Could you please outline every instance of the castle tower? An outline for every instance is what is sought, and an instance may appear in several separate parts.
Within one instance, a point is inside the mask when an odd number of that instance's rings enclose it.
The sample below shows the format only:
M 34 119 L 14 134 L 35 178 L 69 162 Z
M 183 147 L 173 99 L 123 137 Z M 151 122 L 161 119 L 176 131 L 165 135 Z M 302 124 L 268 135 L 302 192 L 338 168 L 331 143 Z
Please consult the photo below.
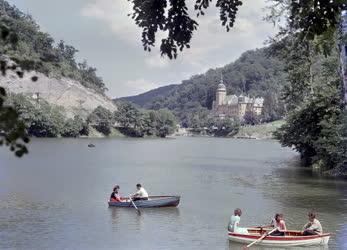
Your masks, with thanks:
M 226 86 L 224 85 L 223 76 L 222 74 L 221 76 L 221 80 L 219 85 L 218 86 L 216 93 L 216 104 L 217 106 L 224 105 L 226 102 Z

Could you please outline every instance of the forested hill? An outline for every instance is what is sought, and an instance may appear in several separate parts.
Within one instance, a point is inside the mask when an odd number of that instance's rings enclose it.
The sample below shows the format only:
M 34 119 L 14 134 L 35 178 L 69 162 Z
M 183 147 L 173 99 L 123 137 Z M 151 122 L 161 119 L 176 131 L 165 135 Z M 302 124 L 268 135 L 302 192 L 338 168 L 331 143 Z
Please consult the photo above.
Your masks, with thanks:
M 189 79 L 184 81 L 179 85 L 160 91 L 150 91 L 139 96 L 142 98 L 131 97 L 121 98 L 134 103 L 148 109 L 154 109 L 167 108 L 174 111 L 183 123 L 188 126 L 193 115 L 199 112 L 204 112 L 212 107 L 212 103 L 215 97 L 215 91 L 223 73 L 224 83 L 226 85 L 228 94 L 247 94 L 251 96 L 263 96 L 265 99 L 265 108 L 264 113 L 266 120 L 274 120 L 282 116 L 284 111 L 283 104 L 280 103 L 280 92 L 286 81 L 286 76 L 284 72 L 284 65 L 282 61 L 275 57 L 270 55 L 271 47 L 248 51 L 244 53 L 234 62 L 219 68 L 209 70 L 203 74 L 193 76 Z
M 96 75 L 96 69 L 88 65 L 86 61 L 76 63 L 75 54 L 79 51 L 72 46 L 65 44 L 64 41 L 55 42 L 53 38 L 47 33 L 40 31 L 40 27 L 30 15 L 22 12 L 14 6 L 12 6 L 6 1 L 0 0 L 0 14 L 1 28 L 2 32 L 6 32 L 11 31 L 9 38 L 12 42 L 4 41 L 0 41 L 0 54 L 9 56 L 14 61 L 23 69 L 28 70 L 33 70 L 55 78 L 66 77 L 77 81 L 87 88 L 91 88 L 103 95 L 106 89 L 103 79 Z
M 138 105 L 143 107 L 144 106 L 149 103 L 156 100 L 159 96 L 161 97 L 165 97 L 174 89 L 179 85 L 176 84 L 173 84 L 157 88 L 141 94 L 133 96 L 131 96 L 120 98 L 117 100 L 131 102 Z

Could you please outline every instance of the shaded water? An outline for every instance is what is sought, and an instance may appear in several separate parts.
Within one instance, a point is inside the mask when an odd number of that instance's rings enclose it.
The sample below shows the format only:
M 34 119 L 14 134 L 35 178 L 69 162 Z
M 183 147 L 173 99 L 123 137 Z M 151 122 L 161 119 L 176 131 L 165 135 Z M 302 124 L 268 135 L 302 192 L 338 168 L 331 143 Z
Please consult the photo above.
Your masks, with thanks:
M 235 206 L 243 209 L 242 225 L 260 225 L 268 223 L 275 212 L 283 212 L 289 229 L 300 229 L 306 221 L 307 211 L 314 208 L 318 211 L 324 230 L 334 233 L 329 244 L 329 249 L 347 249 L 347 183 L 316 177 L 309 171 L 296 166 L 297 155 L 290 150 L 281 148 L 277 142 L 271 141 L 243 140 L 204 138 L 180 138 L 167 140 L 153 139 L 104 139 L 94 140 L 95 148 L 86 147 L 90 140 L 82 139 L 56 139 L 34 140 L 30 145 L 30 154 L 21 159 L 16 159 L 1 146 L 0 151 L 0 249 L 10 248 L 23 249 L 198 249 L 240 249 L 240 245 L 229 244 L 226 233 L 226 225 Z M 142 215 L 138 216 L 134 209 L 118 208 L 109 208 L 106 203 L 113 184 L 119 184 L 123 195 L 133 193 L 137 182 L 142 183 L 151 195 L 181 195 L 181 203 L 178 208 L 142 209 Z

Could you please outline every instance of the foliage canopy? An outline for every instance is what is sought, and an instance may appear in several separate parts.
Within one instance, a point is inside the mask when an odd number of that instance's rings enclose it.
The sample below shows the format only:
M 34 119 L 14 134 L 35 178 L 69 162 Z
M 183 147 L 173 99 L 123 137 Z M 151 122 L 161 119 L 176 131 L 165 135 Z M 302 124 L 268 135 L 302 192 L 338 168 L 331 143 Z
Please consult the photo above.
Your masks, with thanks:
M 134 21 L 136 25 L 142 28 L 142 42 L 145 50 L 150 51 L 155 45 L 156 35 L 159 31 L 166 32 L 166 38 L 162 39 L 160 47 L 161 54 L 170 58 L 177 58 L 178 52 L 186 48 L 190 48 L 190 43 L 194 33 L 198 27 L 198 23 L 188 11 L 189 0 L 128 0 L 133 5 L 133 10 L 130 15 Z M 347 6 L 345 0 L 336 0 L 332 1 L 322 0 L 300 0 L 296 1 L 292 0 L 271 0 L 279 10 L 273 13 L 274 16 L 283 16 L 283 12 L 289 10 L 288 21 L 291 29 L 301 30 L 303 36 L 312 39 L 317 35 L 321 35 L 331 28 L 336 29 L 339 24 L 340 14 L 342 10 L 346 10 Z M 194 7 L 197 17 L 204 14 L 205 10 L 210 7 L 212 2 L 215 2 L 215 7 L 219 9 L 220 20 L 222 25 L 229 31 L 234 25 L 237 13 L 244 0 L 194 0 Z

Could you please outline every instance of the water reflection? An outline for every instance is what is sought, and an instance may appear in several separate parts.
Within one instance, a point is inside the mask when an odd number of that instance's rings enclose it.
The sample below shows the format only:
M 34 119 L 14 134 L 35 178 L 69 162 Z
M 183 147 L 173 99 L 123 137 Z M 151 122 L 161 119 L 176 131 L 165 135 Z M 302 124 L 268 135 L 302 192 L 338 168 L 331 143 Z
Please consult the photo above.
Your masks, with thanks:
M 180 221 L 180 212 L 179 208 L 175 207 L 153 208 L 138 208 L 141 212 L 139 215 L 135 209 L 136 208 L 114 207 L 109 207 L 108 209 L 110 213 L 111 217 L 112 225 L 114 230 L 118 230 L 126 224 L 134 229 L 132 230 L 141 231 L 143 227 L 146 220 L 151 220 L 155 221 L 158 220 L 167 221 L 169 224 L 171 220 L 176 222 Z
M 324 231 L 332 233 L 329 244 L 331 249 L 336 249 L 338 245 L 340 249 L 347 249 L 346 240 L 347 232 L 346 228 L 347 214 L 347 183 L 341 180 L 337 180 L 320 176 L 318 174 L 301 167 L 292 166 L 290 167 L 275 168 L 263 178 L 266 180 L 263 187 L 263 192 L 265 197 L 278 201 L 279 203 L 272 212 L 278 211 L 284 213 L 288 229 L 300 230 L 307 220 L 307 213 L 311 210 L 317 211 L 321 223 Z M 315 249 L 323 249 L 321 248 L 312 248 Z
M 240 249 L 241 245 L 229 245 L 226 233 L 226 224 L 234 208 L 240 206 L 243 210 L 241 225 L 252 226 L 267 224 L 276 212 L 284 213 L 289 229 L 300 229 L 307 220 L 307 211 L 316 207 L 325 231 L 330 231 L 334 233 L 329 244 L 330 249 L 346 249 L 347 227 L 346 201 L 347 185 L 337 181 L 320 178 L 309 171 L 296 166 L 297 155 L 290 150 L 281 148 L 276 141 L 250 141 L 217 139 L 181 138 L 176 140 L 119 140 L 109 139 L 97 140 L 97 146 L 94 150 L 87 149 L 85 140 L 33 140 L 30 146 L 30 154 L 22 159 L 14 158 L 10 152 L 0 150 L 0 248 L 21 249 L 148 249 L 192 250 L 211 249 Z M 128 183 L 144 183 L 148 191 L 154 195 L 178 194 L 183 197 L 179 208 L 141 209 L 141 217 L 133 208 L 108 208 L 106 201 L 111 187 L 115 182 L 121 186 L 124 193 L 132 193 L 134 187 Z

